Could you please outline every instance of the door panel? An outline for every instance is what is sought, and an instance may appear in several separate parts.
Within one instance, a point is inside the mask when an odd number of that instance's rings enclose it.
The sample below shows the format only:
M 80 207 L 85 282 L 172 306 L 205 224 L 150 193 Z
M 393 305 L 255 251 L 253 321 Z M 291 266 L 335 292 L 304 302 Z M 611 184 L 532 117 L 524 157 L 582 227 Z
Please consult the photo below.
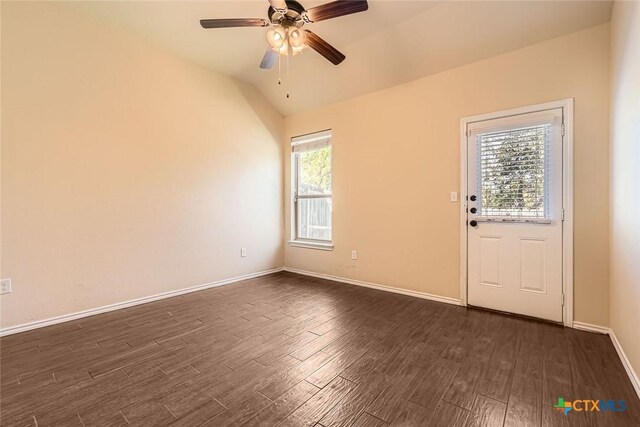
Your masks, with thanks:
M 501 237 L 484 236 L 480 236 L 480 255 L 481 259 L 480 264 L 480 284 L 486 286 L 501 287 L 502 285 L 501 273 L 502 269 L 501 262 L 502 262 L 500 246 L 501 246 Z
M 467 148 L 468 152 L 468 225 L 467 229 L 468 267 L 468 303 L 472 305 L 562 322 L 562 109 L 554 109 L 468 124 Z
M 546 293 L 546 240 L 542 239 L 521 238 L 519 252 L 520 260 L 519 283 L 521 291 L 535 292 L 542 293 Z

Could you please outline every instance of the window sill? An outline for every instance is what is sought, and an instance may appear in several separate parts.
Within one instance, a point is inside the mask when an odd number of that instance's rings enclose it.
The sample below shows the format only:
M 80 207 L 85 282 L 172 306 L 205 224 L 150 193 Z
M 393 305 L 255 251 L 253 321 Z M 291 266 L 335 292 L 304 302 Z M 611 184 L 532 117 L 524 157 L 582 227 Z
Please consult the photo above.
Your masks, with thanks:
M 331 243 L 312 242 L 306 241 L 301 241 L 291 240 L 288 242 L 290 246 L 295 247 L 322 250 L 329 251 L 333 251 L 333 244 Z

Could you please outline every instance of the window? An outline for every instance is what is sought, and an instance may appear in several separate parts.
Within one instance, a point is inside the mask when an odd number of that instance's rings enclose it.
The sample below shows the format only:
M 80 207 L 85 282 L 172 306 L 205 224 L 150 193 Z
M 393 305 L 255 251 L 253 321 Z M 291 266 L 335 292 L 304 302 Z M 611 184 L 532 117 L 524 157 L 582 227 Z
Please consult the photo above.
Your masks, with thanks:
M 548 218 L 549 204 L 549 162 L 550 124 L 533 126 L 481 134 L 477 136 L 478 151 L 479 193 L 481 202 L 481 215 L 489 217 L 502 216 L 521 218 Z
M 292 138 L 292 162 L 293 232 L 292 245 L 326 249 L 331 249 L 332 233 L 332 163 L 331 130 Z

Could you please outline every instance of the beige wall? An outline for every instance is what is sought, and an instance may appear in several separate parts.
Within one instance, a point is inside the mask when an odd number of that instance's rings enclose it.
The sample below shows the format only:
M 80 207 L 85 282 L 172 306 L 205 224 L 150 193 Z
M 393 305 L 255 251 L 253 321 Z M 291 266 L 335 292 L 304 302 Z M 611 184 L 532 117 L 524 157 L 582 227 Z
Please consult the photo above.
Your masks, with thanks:
M 459 122 L 462 117 L 572 97 L 575 105 L 575 320 L 605 326 L 609 323 L 608 249 L 609 25 L 593 28 L 340 103 L 291 116 L 286 119 L 286 137 L 329 128 L 334 131 L 334 251 L 329 252 L 285 246 L 285 266 L 454 298 L 459 298 L 459 204 L 449 202 L 449 192 L 459 190 Z M 285 138 L 286 233 L 290 228 L 290 159 Z M 351 249 L 358 249 L 358 261 L 350 261 Z
M 611 326 L 636 372 L 640 374 L 640 334 L 637 329 L 640 324 L 640 224 L 637 217 L 640 212 L 640 200 L 638 196 L 640 180 L 640 2 L 616 2 L 612 17 L 611 142 L 611 232 L 610 240 L 611 252 L 610 256 L 611 310 Z
M 455 298 L 459 297 L 459 205 L 448 201 L 450 191 L 459 191 L 459 121 L 461 117 L 570 97 L 575 97 L 575 320 L 605 326 L 609 324 L 608 209 L 609 25 L 604 25 L 323 108 L 291 116 L 284 121 L 252 88 L 163 53 L 141 40 L 56 5 L 2 2 L 2 71 L 1 276 L 13 278 L 14 293 L 0 297 L 2 328 L 276 267 L 283 264 L 282 241 L 289 238 L 289 157 L 286 142 L 290 136 L 328 128 L 334 128 L 334 252 L 285 247 L 284 262 L 286 266 Z M 285 172 L 285 236 L 282 232 L 282 158 Z M 249 257 L 240 259 L 239 247 L 248 247 Z M 359 260 L 351 261 L 350 250 L 359 250 Z M 285 140 L 284 155 L 276 141 Z
M 281 146 L 282 118 L 246 88 L 197 66 L 168 55 L 133 36 L 71 12 L 58 5 L 26 2 L 2 4 L 2 277 L 12 277 L 14 292 L 0 297 L 1 327 L 19 324 L 282 266 L 282 159 Z M 248 258 L 240 258 L 240 247 L 248 248 Z

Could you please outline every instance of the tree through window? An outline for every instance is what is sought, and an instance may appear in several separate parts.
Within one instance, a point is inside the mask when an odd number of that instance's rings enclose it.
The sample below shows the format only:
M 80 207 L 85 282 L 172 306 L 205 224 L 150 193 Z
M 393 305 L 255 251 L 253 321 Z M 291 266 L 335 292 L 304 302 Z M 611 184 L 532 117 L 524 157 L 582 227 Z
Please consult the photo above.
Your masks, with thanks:
M 477 137 L 479 153 L 478 165 L 482 216 L 505 216 L 543 218 L 547 216 L 548 202 L 547 175 L 548 171 L 547 162 L 548 156 L 547 151 L 550 128 L 549 124 L 482 134 Z

